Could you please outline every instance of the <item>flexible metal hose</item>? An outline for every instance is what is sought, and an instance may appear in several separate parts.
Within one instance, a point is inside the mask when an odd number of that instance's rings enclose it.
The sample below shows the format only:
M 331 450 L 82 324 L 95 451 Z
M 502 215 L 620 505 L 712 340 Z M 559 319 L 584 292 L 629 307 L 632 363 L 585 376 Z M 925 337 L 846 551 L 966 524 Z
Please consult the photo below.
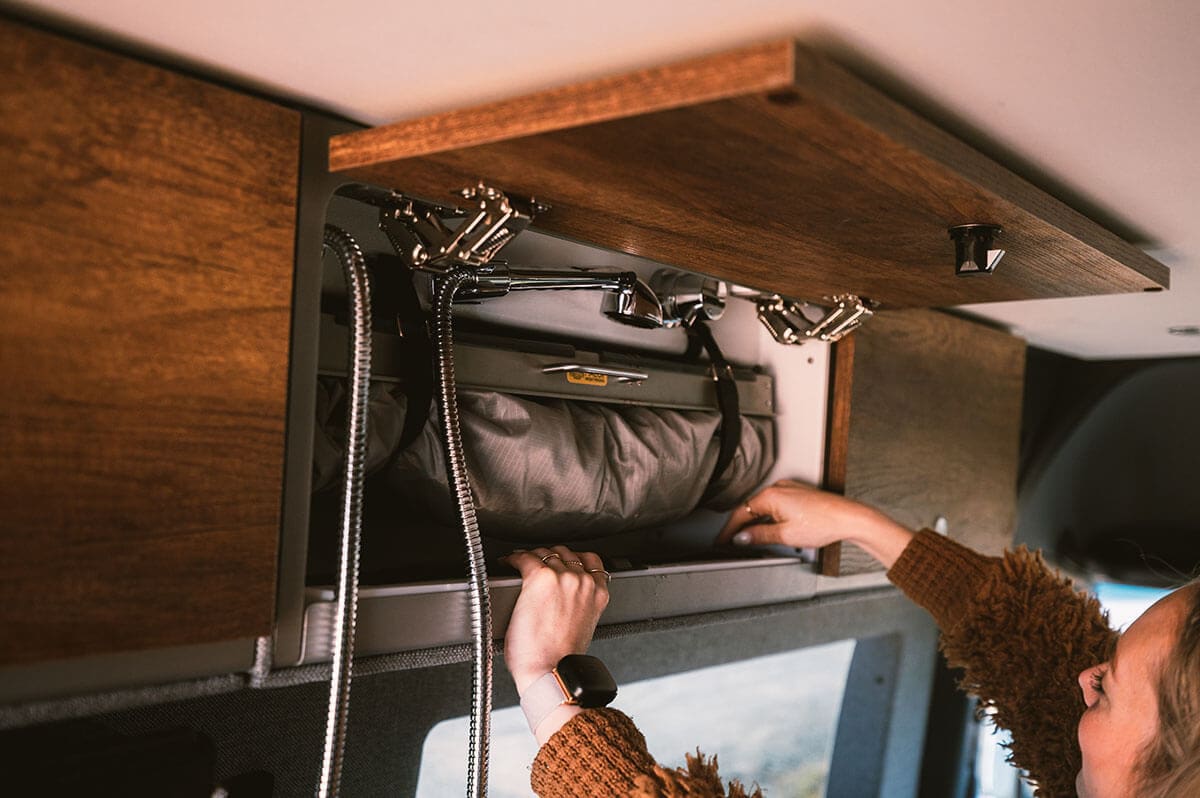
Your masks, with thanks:
M 356 619 L 363 494 L 365 470 L 369 389 L 371 366 L 371 320 L 369 279 L 364 255 L 354 238 L 338 227 L 325 225 L 324 247 L 332 251 L 341 263 L 348 290 L 351 333 L 351 353 L 350 392 L 347 413 L 347 441 L 344 466 L 345 481 L 342 495 L 339 564 L 329 701 L 321 774 L 316 793 L 319 798 L 332 798 L 339 793 L 348 716 Z
M 435 282 L 434 343 L 445 440 L 447 468 L 451 491 L 463 530 L 469 567 L 469 588 L 473 651 L 473 678 L 468 765 L 468 797 L 481 798 L 487 795 L 487 774 L 492 698 L 492 629 L 490 603 L 484 557 L 461 439 L 455 381 L 452 324 L 452 302 L 456 291 L 475 276 L 470 269 L 455 268 Z

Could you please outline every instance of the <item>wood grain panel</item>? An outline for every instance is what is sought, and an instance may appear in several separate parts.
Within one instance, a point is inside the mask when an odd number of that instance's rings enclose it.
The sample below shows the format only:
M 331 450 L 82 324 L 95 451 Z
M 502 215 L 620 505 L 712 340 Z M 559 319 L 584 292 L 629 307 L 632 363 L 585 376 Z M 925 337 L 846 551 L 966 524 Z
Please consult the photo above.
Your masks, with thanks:
M 947 518 L 951 536 L 985 553 L 999 553 L 1011 541 L 1015 520 L 1019 441 L 1024 378 L 1025 344 L 1007 333 L 946 314 L 922 310 L 881 312 L 854 335 L 852 388 L 848 416 L 831 419 L 830 437 L 845 449 L 845 495 L 877 507 L 913 529 L 932 527 L 938 515 Z M 880 569 L 873 559 L 853 545 L 841 548 L 839 574 Z
M 448 203 L 453 190 L 482 180 L 514 193 L 534 195 L 554 206 L 534 224 L 547 231 L 809 300 L 851 291 L 893 308 L 1152 290 L 1168 284 L 1166 267 L 811 51 L 787 41 L 777 43 L 373 130 L 343 134 L 331 140 L 332 167 L 349 177 Z M 995 222 L 1007 230 L 1000 243 L 1009 252 L 995 275 L 963 279 L 953 275 L 954 250 L 947 227 L 970 222 Z
M 777 41 L 744 48 L 717 58 L 700 58 L 666 66 L 555 88 L 513 101 L 503 101 L 418 119 L 402 121 L 333 138 L 330 143 L 330 170 L 335 172 L 363 166 L 628 117 L 737 96 L 750 91 L 770 91 L 790 86 L 793 70 L 791 42 Z
M 272 624 L 282 470 L 299 128 L 296 112 L 4 20 L 0 25 L 0 207 L 5 223 L 0 235 L 0 505 L 0 664 L 247 637 L 268 633 Z
M 853 393 L 854 351 L 857 336 L 852 334 L 833 345 L 830 351 L 830 374 L 824 478 L 823 489 L 844 495 L 846 486 L 849 433 Z M 822 575 L 835 576 L 841 574 L 841 543 L 833 543 L 819 550 L 818 570 Z

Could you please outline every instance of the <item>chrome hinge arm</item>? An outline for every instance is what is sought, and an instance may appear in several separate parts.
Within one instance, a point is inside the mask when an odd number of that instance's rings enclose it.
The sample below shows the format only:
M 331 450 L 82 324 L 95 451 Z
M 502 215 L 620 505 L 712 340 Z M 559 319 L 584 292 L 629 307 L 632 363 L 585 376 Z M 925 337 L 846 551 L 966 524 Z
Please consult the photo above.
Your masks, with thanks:
M 830 306 L 820 306 L 810 303 L 801 303 L 776 295 L 761 296 L 756 301 L 757 316 L 776 341 L 786 344 L 801 344 L 811 340 L 834 343 L 854 331 L 868 318 L 874 314 L 869 301 L 851 294 L 832 297 Z

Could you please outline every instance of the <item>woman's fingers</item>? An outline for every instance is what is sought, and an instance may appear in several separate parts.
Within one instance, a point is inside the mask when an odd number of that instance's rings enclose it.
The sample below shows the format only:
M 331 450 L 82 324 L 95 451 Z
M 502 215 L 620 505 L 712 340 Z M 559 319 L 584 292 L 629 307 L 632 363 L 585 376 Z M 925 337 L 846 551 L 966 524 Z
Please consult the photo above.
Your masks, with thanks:
M 608 593 L 604 581 L 588 571 L 603 568 L 599 556 L 588 552 L 575 552 L 564 545 L 513 552 L 506 560 L 521 572 L 523 580 L 520 594 L 510 619 L 506 636 L 505 659 L 520 691 L 555 665 L 563 655 L 586 651 L 599 618 L 607 603 Z
M 574 568 L 581 571 L 584 567 L 580 555 L 574 552 L 569 548 L 563 545 L 552 546 L 550 551 L 554 554 L 559 555 L 561 563 L 568 568 Z
M 589 552 L 582 552 L 579 556 L 585 570 L 595 581 L 603 594 L 603 602 L 607 605 L 608 597 L 608 584 L 611 579 L 611 575 L 605 568 L 601 557 L 597 554 Z
M 528 577 L 534 571 L 547 565 L 541 559 L 549 552 L 543 549 L 540 554 L 537 550 L 530 551 L 518 550 L 507 555 L 504 559 L 520 573 L 523 579 Z
M 753 534 L 756 530 L 747 530 L 748 525 L 763 526 L 762 521 L 767 520 L 770 525 L 777 526 L 785 520 L 783 511 L 779 504 L 778 495 L 781 483 L 758 492 L 734 509 L 719 534 L 716 542 L 720 544 L 729 543 L 740 531 L 749 531 Z M 741 538 L 736 542 L 741 543 L 745 538 Z M 753 542 L 759 542 L 756 535 Z M 779 542 L 775 540 L 761 542 Z
M 582 577 L 586 575 L 588 579 L 581 584 L 588 585 L 592 583 L 603 589 L 604 596 L 602 604 L 607 604 L 607 584 L 612 576 L 604 569 L 603 562 L 599 555 L 592 552 L 576 552 L 563 545 L 557 545 L 550 548 L 552 553 L 560 555 L 562 564 L 566 572 L 572 574 L 577 574 Z
M 611 579 L 611 575 L 604 567 L 603 561 L 598 554 L 591 552 L 575 552 L 564 546 L 554 546 L 554 551 L 562 555 L 564 564 L 571 569 L 577 569 L 584 572 L 596 580 L 598 584 L 606 588 L 608 583 Z
M 720 531 L 716 541 L 717 545 L 729 543 L 736 533 L 757 518 L 756 512 L 751 509 L 751 505 L 747 502 L 733 510 Z
M 593 574 L 601 572 L 601 576 L 607 574 L 603 560 L 598 554 L 590 552 L 585 552 L 580 554 L 580 558 L 583 562 L 586 571 Z
M 730 539 L 733 544 L 737 546 L 780 544 L 788 543 L 784 538 L 786 530 L 785 525 L 778 523 L 761 523 L 747 525 L 738 530 Z
M 564 572 L 567 568 L 563 553 L 552 548 L 539 547 L 532 550 L 531 553 L 538 558 L 539 564 L 556 572 Z
M 549 568 L 557 573 L 585 573 L 597 580 L 599 584 L 606 586 L 611 576 L 604 567 L 603 561 L 598 554 L 591 552 L 576 552 L 563 545 L 558 545 L 547 548 L 541 547 L 528 551 L 520 550 L 512 552 L 503 559 L 519 571 L 524 580 L 539 568 Z
M 856 501 L 797 482 L 781 481 L 761 491 L 734 510 L 718 536 L 718 543 L 730 542 L 740 545 L 779 543 L 794 547 L 820 547 L 841 540 L 858 538 L 894 523 L 878 512 Z

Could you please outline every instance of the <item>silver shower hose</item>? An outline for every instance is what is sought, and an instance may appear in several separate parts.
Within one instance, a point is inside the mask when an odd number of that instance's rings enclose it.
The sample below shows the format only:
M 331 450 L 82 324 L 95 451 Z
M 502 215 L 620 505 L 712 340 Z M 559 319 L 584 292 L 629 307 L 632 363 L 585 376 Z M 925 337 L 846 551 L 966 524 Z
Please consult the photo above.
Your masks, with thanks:
M 469 586 L 471 625 L 473 638 L 473 676 L 467 794 L 469 798 L 484 798 L 487 794 L 487 778 L 492 698 L 492 630 L 490 602 L 484 556 L 462 445 L 455 383 L 452 320 L 452 301 L 457 289 L 474 277 L 470 269 L 455 268 L 435 281 L 434 342 L 450 489 L 460 518 L 466 546 L 470 579 Z
M 351 333 L 351 365 L 350 394 L 347 412 L 347 440 L 344 469 L 345 479 L 342 498 L 340 546 L 329 700 L 321 774 L 316 794 L 320 798 L 335 798 L 339 793 L 348 716 L 357 608 L 357 599 L 371 363 L 371 319 L 369 278 L 364 255 L 354 238 L 338 227 L 325 225 L 323 244 L 340 260 L 348 290 Z

